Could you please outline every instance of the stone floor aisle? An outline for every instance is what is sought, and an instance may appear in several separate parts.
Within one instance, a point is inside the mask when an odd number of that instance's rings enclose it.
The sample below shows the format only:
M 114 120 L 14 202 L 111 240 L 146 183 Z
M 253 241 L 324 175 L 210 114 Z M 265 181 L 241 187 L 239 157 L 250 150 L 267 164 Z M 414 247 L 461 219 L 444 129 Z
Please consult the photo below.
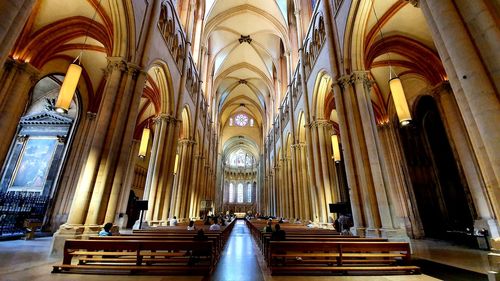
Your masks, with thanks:
M 234 280 L 245 281 L 263 281 L 264 279 L 258 261 L 258 256 L 261 253 L 254 247 L 252 238 L 249 229 L 242 220 L 238 220 L 234 227 L 214 273 L 211 278 L 213 280 L 219 280 L 230 281 Z

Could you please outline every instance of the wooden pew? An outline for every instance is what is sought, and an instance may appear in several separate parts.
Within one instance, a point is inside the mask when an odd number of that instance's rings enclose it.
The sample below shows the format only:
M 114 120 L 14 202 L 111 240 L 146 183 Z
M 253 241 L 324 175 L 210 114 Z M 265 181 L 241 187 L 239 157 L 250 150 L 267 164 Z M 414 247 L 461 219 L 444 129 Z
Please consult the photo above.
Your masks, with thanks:
M 66 272 L 76 272 L 80 273 L 91 272 L 106 272 L 127 271 L 133 273 L 142 273 L 156 271 L 175 273 L 202 275 L 208 275 L 213 269 L 214 263 L 213 248 L 214 246 L 212 241 L 190 241 L 168 240 L 128 240 L 124 241 L 114 240 L 66 240 L 64 248 L 64 256 L 62 264 L 53 267 L 53 273 Z M 76 264 L 72 262 L 75 258 L 77 260 Z
M 405 242 L 362 242 L 340 241 L 335 242 L 297 241 L 270 241 L 269 247 L 268 261 L 272 274 L 281 273 L 302 273 L 309 272 L 338 273 L 357 272 L 402 273 L 420 273 L 419 267 L 410 265 L 411 256 L 409 244 Z
M 307 236 L 297 235 L 286 235 L 286 241 L 292 241 L 305 242 L 309 241 L 324 242 L 385 242 L 389 241 L 385 238 L 361 238 L 357 236 L 340 236 L 340 235 L 332 237 L 323 235 L 315 236 L 305 235 Z M 271 240 L 271 234 L 264 236 L 263 245 L 263 250 L 262 250 L 264 257 L 268 258 L 269 248 L 269 244 Z
M 89 240 L 97 240 L 116 241 L 139 240 L 160 240 L 173 241 L 171 240 L 180 241 L 193 241 L 194 235 L 178 235 L 172 234 L 166 235 L 162 235 L 160 233 L 151 235 L 142 234 L 136 235 L 132 234 L 116 236 L 106 236 L 102 237 L 96 236 L 89 237 Z M 220 235 L 211 234 L 213 235 L 206 235 L 208 241 L 212 241 L 214 246 L 213 248 L 214 262 L 216 263 L 219 259 L 222 249 Z

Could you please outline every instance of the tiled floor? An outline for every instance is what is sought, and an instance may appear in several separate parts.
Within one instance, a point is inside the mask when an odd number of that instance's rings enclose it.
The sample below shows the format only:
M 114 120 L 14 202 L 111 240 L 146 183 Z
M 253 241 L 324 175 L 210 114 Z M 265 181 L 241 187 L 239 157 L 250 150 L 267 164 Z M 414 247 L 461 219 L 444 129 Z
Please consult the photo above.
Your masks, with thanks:
M 313 277 L 297 276 L 271 276 L 259 251 L 252 239 L 243 221 L 238 221 L 235 227 L 214 273 L 209 279 L 198 276 L 135 276 L 60 274 L 51 274 L 52 265 L 60 262 L 60 259 L 53 259 L 48 256 L 51 238 L 40 238 L 30 241 L 21 240 L 0 242 L 0 281 L 34 281 L 59 280 L 92 281 L 123 280 L 142 280 L 146 281 L 153 280 L 177 280 L 181 281 L 216 280 L 261 281 L 275 280 L 279 281 L 298 280 L 314 281 L 318 280 L 363 281 L 408 281 L 439 280 L 426 275 L 382 276 L 332 276 L 328 277 L 320 276 Z M 473 271 L 485 273 L 488 267 L 487 252 L 463 248 L 440 242 L 419 240 L 421 241 L 413 241 L 414 257 L 432 260 L 445 264 L 457 266 Z

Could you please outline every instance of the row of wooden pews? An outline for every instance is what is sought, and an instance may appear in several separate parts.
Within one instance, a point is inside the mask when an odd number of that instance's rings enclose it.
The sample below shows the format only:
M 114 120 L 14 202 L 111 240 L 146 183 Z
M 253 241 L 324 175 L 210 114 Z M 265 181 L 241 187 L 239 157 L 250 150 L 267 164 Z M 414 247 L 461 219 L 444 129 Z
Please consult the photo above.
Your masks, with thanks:
M 96 236 L 91 237 L 87 240 L 79 240 L 73 239 L 65 241 L 64 254 L 62 264 L 53 266 L 53 273 L 121 273 L 140 274 L 156 272 L 187 275 L 207 275 L 211 273 L 218 261 L 219 257 L 236 220 L 233 220 L 228 226 L 222 227 L 220 231 L 209 231 L 209 226 L 205 226 L 201 221 L 197 221 L 195 225 L 197 229 L 204 229 L 206 238 L 202 242 L 194 238 L 198 231 L 190 231 L 186 230 L 187 225 L 181 225 L 170 227 L 158 227 L 141 230 L 134 230 L 132 234 L 101 237 Z
M 281 229 L 286 232 L 286 241 L 270 241 L 271 234 L 262 231 L 267 221 L 263 220 L 247 220 L 247 224 L 251 231 L 252 235 L 259 246 L 273 275 L 280 274 L 300 274 L 304 275 L 315 274 L 342 274 L 367 272 L 371 274 L 411 274 L 420 273 L 419 267 L 411 265 L 411 252 L 409 242 L 390 242 L 383 238 L 363 238 L 355 236 L 342 236 L 334 230 L 310 228 L 300 225 L 285 223 L 281 223 Z

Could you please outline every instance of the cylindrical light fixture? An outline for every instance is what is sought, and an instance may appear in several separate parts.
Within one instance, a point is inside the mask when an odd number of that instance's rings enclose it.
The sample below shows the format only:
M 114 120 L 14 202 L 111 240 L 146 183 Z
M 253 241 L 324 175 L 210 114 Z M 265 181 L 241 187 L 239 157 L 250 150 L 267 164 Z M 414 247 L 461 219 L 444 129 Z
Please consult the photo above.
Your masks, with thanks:
M 55 110 L 60 113 L 66 113 L 69 108 L 75 92 L 82 72 L 82 67 L 77 64 L 73 63 L 69 65 L 69 66 L 61 87 L 57 101 L 55 106 L 56 108 Z
M 410 113 L 410 112 L 403 88 L 400 78 L 397 76 L 389 80 L 389 84 L 393 99 L 400 124 L 404 126 L 408 125 L 412 119 Z
M 149 141 L 150 133 L 150 129 L 146 127 L 143 130 L 140 144 L 138 156 L 141 158 L 145 158 L 147 151 Z
M 174 168 L 174 169 L 173 173 L 176 174 L 177 174 L 178 170 L 179 154 L 177 153 L 175 157 Z
M 333 158 L 335 162 L 339 162 L 341 159 L 340 149 L 339 146 L 338 135 L 334 135 L 336 134 L 332 135 L 331 134 L 331 139 L 333 154 Z

